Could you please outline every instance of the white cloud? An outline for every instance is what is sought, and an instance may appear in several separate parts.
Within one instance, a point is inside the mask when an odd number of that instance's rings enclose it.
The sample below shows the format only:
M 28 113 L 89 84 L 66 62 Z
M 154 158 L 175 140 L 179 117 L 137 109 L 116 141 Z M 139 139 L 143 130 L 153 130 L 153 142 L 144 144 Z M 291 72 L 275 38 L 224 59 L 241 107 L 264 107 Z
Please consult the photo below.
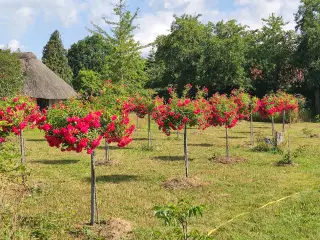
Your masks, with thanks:
M 261 28 L 262 24 L 261 18 L 266 18 L 273 13 L 283 16 L 285 21 L 290 22 L 286 28 L 293 29 L 295 24 L 294 19 L 294 13 L 296 13 L 298 9 L 300 2 L 299 0 L 234 0 L 235 5 L 237 8 L 233 12 L 224 14 L 228 19 L 233 18 L 237 19 L 240 22 L 249 26 L 253 28 Z
M 15 39 L 11 39 L 13 40 L 10 40 L 8 44 L 0 44 L 0 49 L 7 48 L 13 50 L 11 51 L 15 51 L 19 49 L 22 50 L 24 49 L 24 45 L 20 45 L 19 41 Z
M 116 0 L 91 0 L 89 5 L 88 8 L 90 12 L 89 16 L 89 20 L 96 24 L 101 25 L 105 24 L 104 23 L 104 20 L 103 22 L 102 17 L 106 17 L 107 19 L 111 21 L 115 20 L 115 16 L 113 13 L 114 6 L 116 2 Z
M 66 27 L 70 26 L 78 21 L 78 16 L 81 11 L 85 9 L 86 3 L 81 0 L 23 0 L 25 1 L 17 0 L 0 0 L 0 19 L 2 25 L 6 25 L 10 32 L 14 37 L 19 37 L 25 33 L 28 29 L 35 21 L 37 16 L 44 14 L 47 20 L 51 20 L 53 18 L 58 18 Z

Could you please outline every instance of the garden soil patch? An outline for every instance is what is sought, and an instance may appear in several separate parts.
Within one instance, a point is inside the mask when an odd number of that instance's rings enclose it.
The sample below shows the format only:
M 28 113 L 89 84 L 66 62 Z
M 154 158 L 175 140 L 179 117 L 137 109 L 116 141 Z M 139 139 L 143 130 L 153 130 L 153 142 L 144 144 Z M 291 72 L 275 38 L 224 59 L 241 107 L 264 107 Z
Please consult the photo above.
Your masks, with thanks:
M 132 239 L 132 225 L 128 222 L 124 220 L 117 218 L 112 218 L 107 221 L 101 221 L 100 224 L 96 224 L 93 226 L 89 226 L 91 232 L 92 231 L 93 232 L 95 237 L 98 237 L 98 239 L 113 240 L 119 240 L 128 239 L 126 240 Z M 83 231 L 83 226 L 81 225 L 77 225 L 79 226 L 76 226 L 75 230 L 70 232 L 73 238 L 74 239 L 78 240 L 82 240 L 89 239 L 87 234 Z
M 234 156 L 230 157 L 222 156 L 219 156 L 209 159 L 214 162 L 225 164 L 234 164 L 244 162 L 248 161 L 247 160 L 247 158 Z
M 164 187 L 167 189 L 186 189 L 203 187 L 203 186 L 207 185 L 207 183 L 202 181 L 202 180 L 197 177 L 188 178 L 184 177 L 176 177 L 178 178 L 173 178 L 169 179 L 164 182 Z
M 110 218 L 103 226 L 103 224 L 99 226 L 99 236 L 100 236 L 107 240 L 115 240 L 128 239 L 132 233 L 132 225 L 128 222 L 124 220 L 122 220 L 118 218 Z

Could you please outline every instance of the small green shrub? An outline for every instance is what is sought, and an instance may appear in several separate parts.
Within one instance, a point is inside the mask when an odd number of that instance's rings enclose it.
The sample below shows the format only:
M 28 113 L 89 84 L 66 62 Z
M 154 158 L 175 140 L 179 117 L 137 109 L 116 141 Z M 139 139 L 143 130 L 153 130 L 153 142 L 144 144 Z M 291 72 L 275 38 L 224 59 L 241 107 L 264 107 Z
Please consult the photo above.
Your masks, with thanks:
M 274 138 L 269 138 L 270 142 L 271 143 L 267 143 L 265 140 L 265 136 L 264 138 L 261 134 L 258 134 L 256 138 L 257 145 L 253 148 L 252 147 L 252 151 L 257 152 L 269 152 L 277 154 L 282 154 L 283 152 L 281 146 L 285 145 L 285 143 L 280 144 L 282 145 L 277 145 L 276 135 Z
M 303 155 L 307 150 L 306 146 L 305 145 L 301 145 L 303 146 L 300 146 L 291 153 L 292 152 L 286 152 L 283 156 L 283 158 L 279 161 L 278 161 L 277 165 L 288 165 L 293 164 L 293 161 Z
M 197 218 L 198 216 L 202 216 L 203 210 L 203 206 L 193 206 L 184 200 L 180 200 L 176 205 L 172 203 L 164 206 L 155 206 L 154 209 L 156 218 L 160 219 L 164 222 L 165 226 L 171 226 L 174 228 L 170 231 L 163 232 L 155 231 L 153 235 L 154 239 L 171 240 L 175 239 L 180 240 L 208 240 L 213 238 L 207 235 L 203 235 L 203 234 L 196 230 L 189 231 L 190 219 L 193 218 Z
M 306 127 L 302 129 L 302 132 L 306 137 L 310 137 L 312 135 L 313 129 L 310 129 Z

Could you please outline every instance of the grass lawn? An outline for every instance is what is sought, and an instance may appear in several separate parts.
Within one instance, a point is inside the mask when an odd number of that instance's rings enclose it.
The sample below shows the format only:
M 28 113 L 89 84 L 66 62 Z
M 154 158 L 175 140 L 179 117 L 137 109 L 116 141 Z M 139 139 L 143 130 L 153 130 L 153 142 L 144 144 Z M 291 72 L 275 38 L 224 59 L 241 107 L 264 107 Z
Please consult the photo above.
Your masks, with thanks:
M 248 162 L 227 165 L 209 161 L 209 157 L 225 154 L 225 131 L 221 128 L 211 128 L 199 134 L 195 128 L 189 130 L 190 176 L 196 176 L 208 184 L 202 188 L 179 190 L 168 190 L 163 187 L 163 182 L 168 178 L 184 176 L 183 145 L 183 135 L 177 138 L 175 133 L 168 138 L 153 125 L 152 131 L 154 151 L 147 151 L 145 147 L 147 143 L 146 123 L 141 119 L 139 129 L 135 134 L 133 143 L 122 150 L 111 146 L 110 158 L 119 161 L 119 165 L 97 167 L 97 193 L 100 218 L 106 220 L 112 217 L 124 219 L 132 223 L 134 230 L 134 239 L 149 240 L 153 230 L 164 230 L 164 225 L 154 218 L 152 209 L 155 205 L 159 205 L 184 199 L 195 205 L 205 204 L 204 217 L 192 221 L 192 227 L 204 232 L 208 232 L 221 225 L 212 235 L 217 239 L 320 239 L 320 194 L 319 190 L 320 174 L 320 138 L 308 138 L 303 135 L 301 130 L 305 127 L 314 129 L 314 133 L 320 133 L 320 124 L 306 123 L 293 124 L 290 133 L 292 150 L 304 144 L 308 150 L 295 160 L 296 166 L 279 167 L 274 164 L 281 159 L 282 155 L 269 152 L 253 152 L 249 146 L 249 124 L 244 121 L 229 131 L 231 155 L 246 157 Z M 89 222 L 90 212 L 90 156 L 84 153 L 64 153 L 57 149 L 50 148 L 39 131 L 26 131 L 27 164 L 30 174 L 27 184 L 35 189 L 24 201 L 18 214 L 26 219 L 17 234 L 17 239 L 50 239 L 74 239 L 70 232 Z M 264 136 L 271 134 L 271 123 L 254 123 L 254 130 Z M 97 150 L 97 158 L 103 160 L 104 155 L 103 146 Z M 290 195 L 284 200 L 259 208 L 266 204 Z M 280 123 L 275 129 L 281 130 Z M 235 217 L 234 221 L 225 222 Z

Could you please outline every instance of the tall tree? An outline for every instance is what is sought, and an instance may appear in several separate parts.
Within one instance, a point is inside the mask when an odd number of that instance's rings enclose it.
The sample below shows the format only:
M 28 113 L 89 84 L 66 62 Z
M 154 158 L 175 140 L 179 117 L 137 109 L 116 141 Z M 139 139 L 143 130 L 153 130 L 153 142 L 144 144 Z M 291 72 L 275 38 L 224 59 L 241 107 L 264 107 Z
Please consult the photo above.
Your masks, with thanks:
M 128 9 L 125 0 L 119 0 L 119 4 L 115 5 L 114 12 L 118 19 L 116 23 L 103 18 L 106 24 L 110 25 L 110 34 L 97 25 L 93 24 L 94 28 L 91 32 L 98 34 L 105 38 L 110 47 L 110 54 L 106 58 L 105 66 L 107 75 L 112 81 L 124 83 L 132 89 L 143 86 L 145 85 L 147 78 L 145 70 L 145 60 L 140 55 L 140 51 L 143 47 L 139 42 L 135 41 L 133 33 L 138 27 L 132 23 L 135 21 L 138 16 L 139 8 L 132 14 Z
M 250 87 L 250 80 L 246 75 L 244 67 L 246 61 L 245 56 L 248 46 L 245 37 L 247 33 L 246 26 L 237 23 L 236 20 L 231 20 L 226 22 L 220 21 L 215 24 L 212 24 L 213 32 L 213 36 L 205 43 L 200 64 L 200 74 L 203 80 L 203 84 L 215 91 L 229 92 L 234 88 L 242 87 L 246 88 Z
M 283 89 L 288 89 L 292 83 L 296 80 L 295 74 L 297 69 L 293 66 L 292 61 L 293 56 L 296 49 L 296 39 L 297 37 L 294 31 L 290 30 L 285 30 L 285 27 L 288 23 L 284 21 L 282 17 L 272 14 L 266 19 L 262 19 L 263 23 L 262 29 L 255 32 L 254 37 L 255 42 L 249 45 L 250 47 L 250 52 L 248 56 L 249 74 L 253 79 L 252 83 L 258 95 L 262 96 L 271 91 L 275 91 L 280 88 Z
M 210 35 L 211 33 L 211 26 L 208 26 L 200 22 L 199 17 L 202 15 L 191 16 L 193 15 L 183 15 L 180 17 L 174 15 L 175 19 L 171 25 L 170 34 L 159 36 L 155 43 L 155 52 L 152 52 L 149 58 L 149 66 L 150 86 L 152 87 L 165 88 L 170 84 L 177 85 L 177 90 L 179 94 L 181 94 L 184 86 L 188 83 L 197 84 L 201 81 L 198 74 L 198 65 L 203 53 L 202 47 Z
M 91 70 L 103 75 L 101 76 L 105 75 L 104 70 L 106 62 L 106 57 L 110 52 L 110 48 L 108 43 L 105 38 L 98 34 L 93 34 L 92 36 L 88 36 L 84 39 L 80 40 L 76 43 L 72 44 L 67 54 L 69 64 L 73 72 L 74 79 L 76 79 L 80 70 Z
M 43 49 L 43 53 L 42 62 L 60 77 L 68 83 L 71 84 L 73 74 L 71 69 L 69 65 L 68 64 L 67 52 L 64 48 L 59 31 L 55 30 L 52 34 L 48 42 L 44 47 Z
M 298 65 L 304 69 L 304 74 L 306 82 L 308 88 L 313 90 L 314 96 L 314 102 L 315 110 L 316 114 L 320 114 L 320 0 L 301 0 L 301 4 L 295 16 L 296 26 L 296 30 L 301 32 L 300 39 L 297 54 Z
M 6 97 L 16 95 L 21 90 L 23 86 L 23 82 L 21 64 L 17 53 L 11 53 L 9 49 L 1 50 L 0 48 L 0 97 Z

